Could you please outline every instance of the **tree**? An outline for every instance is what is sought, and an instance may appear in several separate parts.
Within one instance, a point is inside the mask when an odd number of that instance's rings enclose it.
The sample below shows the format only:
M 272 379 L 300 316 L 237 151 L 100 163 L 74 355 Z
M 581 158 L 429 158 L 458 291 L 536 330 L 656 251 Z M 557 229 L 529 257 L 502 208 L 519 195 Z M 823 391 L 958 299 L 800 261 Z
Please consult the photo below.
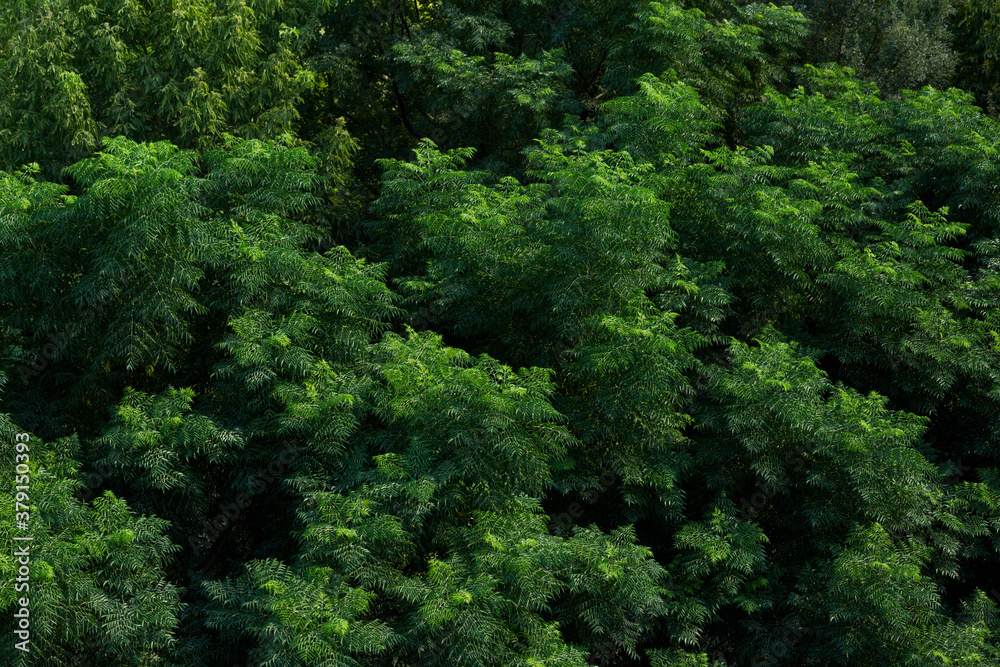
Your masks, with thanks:
M 25 163 L 39 162 L 49 176 L 101 146 L 103 137 L 125 136 L 136 141 L 170 140 L 182 148 L 207 148 L 219 143 L 224 133 L 271 140 L 293 129 L 300 119 L 296 106 L 314 83 L 314 75 L 302 63 L 301 54 L 318 35 L 318 16 L 329 8 L 325 0 L 294 2 L 228 2 L 221 4 L 200 0 L 179 5 L 166 0 L 131 1 L 102 0 L 88 5 L 70 0 L 23 0 L 13 8 L 0 33 L 6 56 L 0 64 L 2 110 L 0 132 L 4 148 L 0 156 L 0 166 L 8 170 Z M 335 131 L 319 137 L 322 146 L 343 139 Z
M 23 467 L 4 485 L 4 503 L 27 505 L 29 519 L 5 515 L 5 613 L 30 607 L 32 654 L 5 646 L 7 663 L 30 665 L 394 665 L 686 667 L 720 665 L 998 665 L 1000 308 L 996 121 L 975 106 L 972 91 L 905 88 L 928 81 L 930 67 L 949 62 L 952 29 L 967 81 L 989 82 L 968 72 L 989 44 L 971 19 L 948 26 L 949 3 L 896 2 L 835 27 L 822 17 L 832 4 L 793 8 L 723 0 L 676 2 L 403 2 L 97 3 L 22 1 L 0 19 L 4 166 L 0 184 L 0 434 Z M 32 559 L 21 564 L 12 539 L 30 528 Z M 13 586 L 23 574 L 32 588 L 28 606 Z M 962 12 L 987 26 L 989 7 Z M 834 32 L 844 51 L 822 55 Z
M 813 31 L 806 48 L 810 61 L 815 63 L 834 62 L 855 69 L 861 78 L 875 82 L 883 90 L 893 94 L 904 89 L 915 89 L 927 85 L 942 87 L 950 82 L 958 60 L 953 44 L 952 22 L 957 4 L 954 0 L 894 0 L 888 3 L 863 0 L 800 0 L 792 5 L 813 21 Z
M 0 431 L 8 445 L 24 454 L 28 473 L 9 476 L 1 496 L 8 507 L 15 508 L 15 497 L 29 496 L 26 520 L 9 512 L 0 527 L 5 542 L 16 547 L 3 555 L 4 578 L 11 580 L 0 598 L 0 605 L 13 616 L 16 611 L 29 622 L 25 645 L 19 649 L 14 641 L 6 642 L 1 650 L 6 665 L 64 665 L 80 656 L 108 665 L 153 664 L 174 644 L 182 591 L 165 576 L 168 562 L 179 549 L 164 536 L 167 521 L 151 515 L 137 516 L 126 502 L 108 490 L 88 504 L 73 496 L 79 472 L 79 440 L 74 436 L 47 443 L 14 425 L 5 415 L 0 418 Z M 7 631 L 13 637 L 17 619 Z M 7 384 L 7 377 L 0 375 L 0 386 Z M 27 535 L 31 541 L 16 541 Z

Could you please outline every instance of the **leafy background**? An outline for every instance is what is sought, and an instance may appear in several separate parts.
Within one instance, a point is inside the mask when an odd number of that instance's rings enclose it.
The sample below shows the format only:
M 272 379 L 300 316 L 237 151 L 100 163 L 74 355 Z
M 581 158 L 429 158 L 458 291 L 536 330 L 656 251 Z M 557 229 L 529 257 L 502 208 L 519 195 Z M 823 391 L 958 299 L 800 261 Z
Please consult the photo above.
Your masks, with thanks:
M 991 0 L 809 0 L 785 6 L 729 0 L 482 0 L 373 2 L 328 0 L 9 0 L 0 20 L 0 430 L 12 456 L 0 503 L 15 507 L 14 434 L 30 433 L 31 653 L 14 649 L 15 515 L 3 512 L 3 664 L 61 666 L 517 666 L 1000 665 L 1000 471 L 1000 165 L 996 49 L 1000 4 Z

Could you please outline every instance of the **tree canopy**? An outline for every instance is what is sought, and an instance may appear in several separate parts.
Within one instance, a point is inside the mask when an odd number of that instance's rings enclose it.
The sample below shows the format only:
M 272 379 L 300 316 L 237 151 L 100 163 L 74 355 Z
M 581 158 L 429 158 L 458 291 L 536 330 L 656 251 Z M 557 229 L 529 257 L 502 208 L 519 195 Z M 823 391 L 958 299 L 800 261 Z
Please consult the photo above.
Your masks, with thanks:
M 796 665 L 1000 667 L 1000 134 L 996 48 L 1000 5 L 991 0 L 804 1 L 785 6 L 737 0 L 10 0 L 0 15 L 0 439 L 9 455 L 1 489 L 5 631 L 0 661 L 13 666 L 661 667 Z

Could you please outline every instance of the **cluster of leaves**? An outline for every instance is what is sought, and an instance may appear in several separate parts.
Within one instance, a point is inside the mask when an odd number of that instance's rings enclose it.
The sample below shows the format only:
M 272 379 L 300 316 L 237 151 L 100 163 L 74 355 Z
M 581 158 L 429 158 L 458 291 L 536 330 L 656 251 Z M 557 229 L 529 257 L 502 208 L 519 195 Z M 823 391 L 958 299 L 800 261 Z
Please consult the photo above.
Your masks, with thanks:
M 4 443 L 30 442 L 29 473 L 4 477 L 0 502 L 30 499 L 28 529 L 9 512 L 0 523 L 5 544 L 31 534 L 30 588 L 16 592 L 21 563 L 6 549 L 0 605 L 9 615 L 30 598 L 30 652 L 5 642 L 0 657 L 6 665 L 522 666 L 897 665 L 1000 665 L 996 575 L 1000 544 L 1000 125 L 973 103 L 993 98 L 989 2 L 806 2 L 789 8 L 735 0 L 331 2 L 306 0 L 226 2 L 18 0 L 0 19 L 0 427 Z M 952 82 L 951 66 L 967 90 L 907 87 Z

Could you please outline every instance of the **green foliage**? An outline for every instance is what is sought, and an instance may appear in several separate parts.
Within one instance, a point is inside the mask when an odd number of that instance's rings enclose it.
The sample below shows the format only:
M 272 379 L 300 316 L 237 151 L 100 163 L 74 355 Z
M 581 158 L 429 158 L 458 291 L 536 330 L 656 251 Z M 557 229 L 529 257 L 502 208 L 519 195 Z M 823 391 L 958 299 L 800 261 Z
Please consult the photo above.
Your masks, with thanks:
M 456 169 L 467 156 L 457 152 L 441 153 L 428 142 L 421 147 L 416 164 L 386 163 L 386 194 L 377 202 L 392 223 L 386 227 L 387 244 L 396 240 L 426 249 L 428 261 L 425 275 L 400 277 L 400 284 L 417 298 L 446 307 L 454 319 L 454 332 L 460 336 L 488 336 L 497 348 L 515 351 L 517 360 L 550 360 L 557 340 L 573 345 L 586 335 L 583 322 L 601 313 L 638 314 L 650 307 L 644 290 L 657 288 L 667 277 L 660 264 L 674 240 L 668 221 L 669 207 L 659 198 L 668 183 L 654 174 L 648 165 L 636 164 L 627 153 L 585 151 L 586 137 L 572 129 L 563 134 L 548 132 L 529 156 L 528 184 L 509 177 L 487 184 L 475 173 L 463 176 Z
M 169 140 L 184 148 L 204 148 L 218 143 L 226 132 L 250 138 L 274 138 L 292 129 L 300 119 L 296 106 L 315 84 L 314 75 L 301 62 L 301 55 L 317 37 L 318 16 L 329 9 L 328 0 L 305 0 L 293 2 L 194 2 L 103 0 L 88 4 L 67 0 L 24 0 L 0 27 L 0 39 L 5 55 L 0 64 L 0 141 L 0 166 L 9 169 L 26 162 L 40 161 L 49 174 L 102 146 L 104 138 L 124 135 L 136 141 Z
M 942 86 L 949 82 L 958 58 L 953 48 L 952 22 L 958 2 L 954 0 L 803 0 L 795 4 L 813 23 L 813 31 L 807 48 L 814 62 L 835 62 L 855 69 L 861 78 L 874 82 L 884 90 L 895 93 L 905 88 L 914 89 L 926 85 Z
M 16 0 L 0 16 L 0 439 L 9 453 L 30 432 L 30 475 L 8 475 L 0 501 L 30 507 L 31 654 L 5 644 L 3 663 L 27 665 L 578 667 L 806 665 L 1000 665 L 997 567 L 1000 550 L 1000 201 L 997 172 L 1000 126 L 974 104 L 993 104 L 992 4 L 944 0 L 767 5 L 740 0 L 431 2 Z M 7 544 L 1 605 L 10 618 L 19 605 L 16 512 L 0 521 Z
M 16 440 L 28 443 L 29 473 L 22 476 L 9 475 L 0 498 L 11 510 L 0 525 L 6 547 L 1 564 L 6 584 L 0 598 L 0 605 L 12 615 L 20 598 L 27 599 L 31 633 L 29 654 L 15 649 L 13 640 L 0 649 L 6 665 L 67 664 L 80 654 L 105 665 L 162 664 L 162 654 L 174 644 L 182 589 L 168 580 L 165 571 L 178 548 L 164 536 L 168 522 L 154 516 L 137 516 L 124 500 L 107 491 L 88 505 L 73 496 L 77 488 L 79 440 L 74 436 L 47 443 L 35 437 Z M 29 487 L 29 530 L 14 525 L 15 486 Z M 19 429 L 2 415 L 0 428 L 11 452 Z M 25 557 L 17 555 L 21 548 L 28 554 L 30 573 L 15 589 L 15 576 Z M 31 541 L 17 541 L 13 537 L 30 535 Z M 13 623 L 7 632 L 13 637 Z
M 967 0 L 956 0 L 955 35 L 955 44 L 959 57 L 958 73 L 962 83 L 962 88 L 975 94 L 978 103 L 995 118 L 1000 100 L 998 65 L 996 61 L 996 39 L 1000 7 L 994 2 L 971 2 Z
M 730 17 L 715 21 L 699 9 L 685 9 L 675 2 L 653 2 L 636 15 L 634 40 L 621 44 L 612 55 L 614 64 L 609 67 L 611 81 L 641 81 L 641 76 L 647 72 L 659 75 L 669 70 L 673 76 L 696 87 L 704 103 L 720 118 L 736 103 L 747 103 L 766 88 L 785 80 L 787 63 L 794 57 L 806 33 L 806 19 L 791 8 L 759 3 L 737 6 L 730 2 L 722 3 L 732 9 Z M 622 92 L 630 92 L 635 83 L 630 83 Z

